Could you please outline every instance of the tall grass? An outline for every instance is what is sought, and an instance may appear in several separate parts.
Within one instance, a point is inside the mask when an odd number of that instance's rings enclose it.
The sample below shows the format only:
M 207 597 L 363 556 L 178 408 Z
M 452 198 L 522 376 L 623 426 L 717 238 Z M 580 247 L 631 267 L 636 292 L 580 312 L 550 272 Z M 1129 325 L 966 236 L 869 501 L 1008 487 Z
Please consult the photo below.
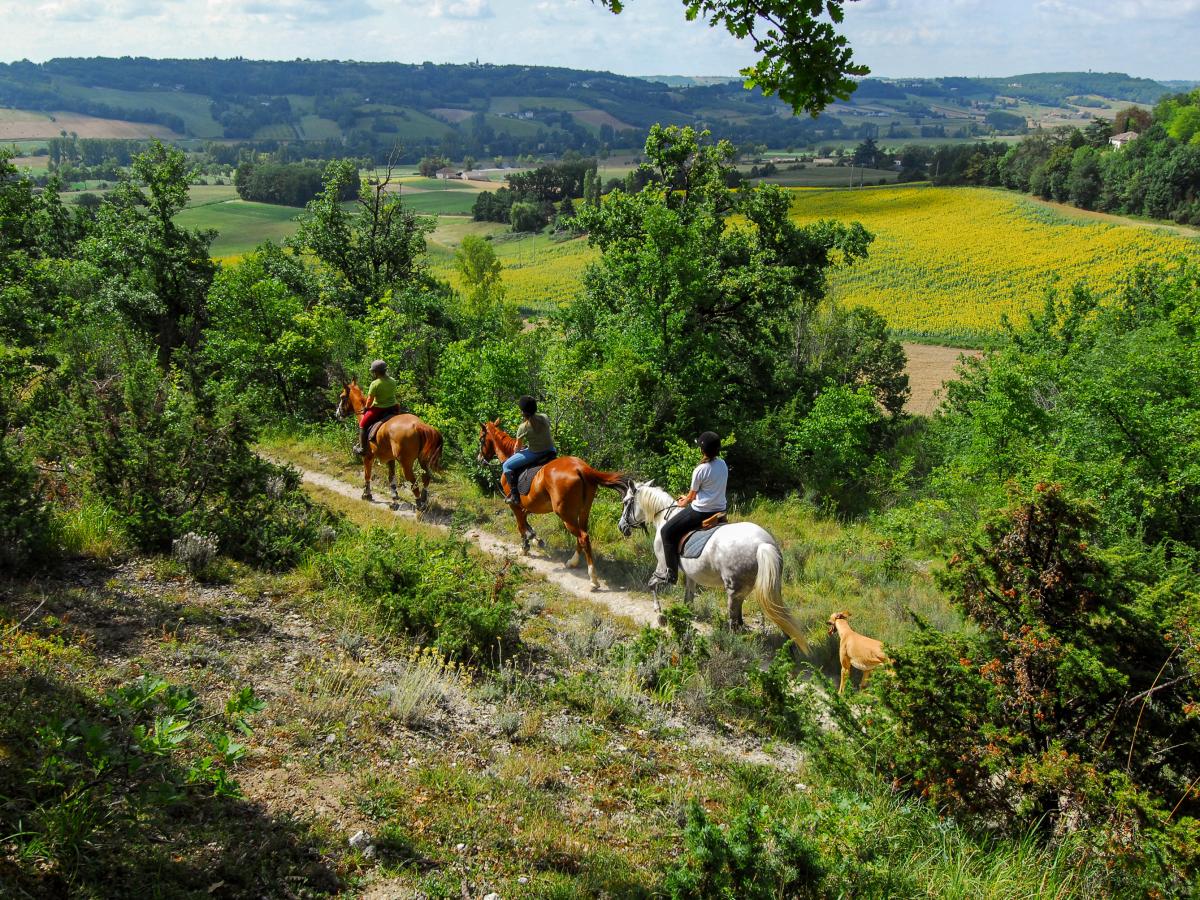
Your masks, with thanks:
M 128 546 L 115 511 L 102 501 L 85 497 L 77 506 L 61 509 L 57 517 L 58 539 L 63 552 L 69 556 L 84 556 L 107 562 L 122 554 Z

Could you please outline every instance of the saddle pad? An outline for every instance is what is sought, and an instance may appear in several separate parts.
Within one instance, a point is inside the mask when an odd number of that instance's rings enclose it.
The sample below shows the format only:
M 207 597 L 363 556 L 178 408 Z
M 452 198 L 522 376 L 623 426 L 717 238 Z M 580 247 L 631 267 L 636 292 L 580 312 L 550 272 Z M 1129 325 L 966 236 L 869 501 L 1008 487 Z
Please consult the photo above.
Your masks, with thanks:
M 523 496 L 528 495 L 533 481 L 537 474 L 544 467 L 545 463 L 542 463 L 521 471 L 518 476 L 518 488 L 519 494 Z
M 711 537 L 726 523 L 722 523 L 711 528 L 695 531 L 686 536 L 683 543 L 681 558 L 696 558 L 700 556 Z

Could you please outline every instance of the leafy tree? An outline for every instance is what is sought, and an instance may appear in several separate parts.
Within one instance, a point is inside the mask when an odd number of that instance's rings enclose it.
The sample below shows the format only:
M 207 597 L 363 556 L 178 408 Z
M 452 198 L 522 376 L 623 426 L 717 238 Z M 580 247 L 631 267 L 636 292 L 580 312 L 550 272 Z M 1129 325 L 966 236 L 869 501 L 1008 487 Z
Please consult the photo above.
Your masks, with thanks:
M 513 203 L 510 209 L 510 221 L 513 232 L 532 232 L 539 231 L 547 225 L 548 218 L 541 205 L 531 201 L 519 201 Z
M 1187 672 L 1178 660 L 1176 640 L 1162 622 L 1164 593 L 1135 599 L 1120 562 L 1093 544 L 1099 522 L 1088 505 L 1071 500 L 1060 487 L 1043 483 L 957 546 L 941 583 L 956 604 L 979 628 L 978 634 L 949 637 L 924 628 L 918 641 L 896 651 L 896 677 L 883 696 L 898 738 L 891 749 L 895 771 L 938 805 L 1015 833 L 1032 826 L 1062 830 L 1098 825 L 1111 837 L 1107 852 L 1135 867 L 1156 866 L 1155 884 L 1180 886 L 1191 880 L 1197 861 L 1189 783 L 1200 774 L 1196 754 L 1178 751 L 1200 739 L 1200 721 L 1188 715 Z
M 306 294 L 316 293 L 302 262 L 268 243 L 218 275 L 208 296 L 210 323 L 205 333 L 204 356 L 215 381 L 219 381 L 231 400 L 236 398 L 250 406 L 264 423 L 284 418 L 311 419 L 328 413 L 329 372 L 354 339 L 344 313 L 335 306 L 311 302 Z
M 184 152 L 155 141 L 148 150 L 133 159 L 130 175 L 109 196 L 96 215 L 94 226 L 80 246 L 80 255 L 101 273 L 101 292 L 135 329 L 151 336 L 156 345 L 159 364 L 165 369 L 179 348 L 196 349 L 205 320 L 206 295 L 216 270 L 208 252 L 216 232 L 179 228 L 173 219 L 187 204 L 190 173 Z
M 476 338 L 513 336 L 520 327 L 519 314 L 505 299 L 506 289 L 501 277 L 502 266 L 490 242 L 476 235 L 466 235 L 455 255 L 455 266 L 463 282 L 465 289 L 461 305 L 461 316 L 469 333 Z
M 416 214 L 403 205 L 399 195 L 389 190 L 391 169 L 384 178 L 361 184 L 353 211 L 345 209 L 340 198 L 348 185 L 360 184 L 357 164 L 350 160 L 330 162 L 326 169 L 323 190 L 307 207 L 296 234 L 289 241 L 289 245 L 314 254 L 320 261 L 341 275 L 351 291 L 347 312 L 360 315 L 365 309 L 367 298 L 380 297 L 387 290 L 409 280 L 420 280 L 423 274 L 426 235 L 434 229 L 434 220 Z
M 750 38 L 760 58 L 755 64 L 740 70 L 749 86 L 757 86 L 767 95 L 777 94 L 797 111 L 804 109 L 815 115 L 835 99 L 846 99 L 856 86 L 852 78 L 869 74 L 866 66 L 854 64 L 848 41 L 834 29 L 843 19 L 844 0 L 803 0 L 799 2 L 784 0 L 683 0 L 688 20 L 701 18 L 714 27 L 721 25 L 736 38 Z M 616 14 L 622 11 L 625 0 L 599 0 Z
M 797 343 L 823 294 L 826 270 L 837 262 L 862 257 L 870 238 L 862 227 L 823 222 L 802 228 L 790 221 L 788 194 L 771 185 L 738 194 L 725 187 L 723 173 L 734 151 L 727 141 L 712 145 L 690 128 L 654 127 L 646 144 L 647 170 L 655 175 L 637 195 L 613 192 L 601 207 L 583 207 L 577 217 L 603 255 L 585 274 L 585 292 L 564 315 L 568 339 L 588 360 L 579 360 L 586 370 L 607 369 L 619 372 L 636 431 L 623 436 L 627 446 L 660 452 L 672 438 L 689 439 L 705 428 L 727 433 L 792 395 L 807 373 L 797 370 Z M 747 226 L 728 227 L 734 213 L 743 216 Z

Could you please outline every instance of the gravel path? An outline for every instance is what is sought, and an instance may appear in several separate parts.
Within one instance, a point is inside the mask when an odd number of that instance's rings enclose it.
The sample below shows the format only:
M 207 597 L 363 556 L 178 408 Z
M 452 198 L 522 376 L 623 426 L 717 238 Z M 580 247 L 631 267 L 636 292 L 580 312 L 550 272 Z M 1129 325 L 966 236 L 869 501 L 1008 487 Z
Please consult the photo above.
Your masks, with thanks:
M 604 606 L 613 614 L 627 618 L 639 625 L 657 625 L 658 618 L 649 595 L 604 588 L 593 592 L 584 564 L 572 569 L 544 555 L 524 554 L 519 544 L 502 539 L 477 529 L 470 529 L 463 536 L 490 554 L 503 558 L 512 558 L 536 572 L 545 579 L 573 596 Z M 297 469 L 305 482 L 356 500 L 360 498 L 361 488 L 325 474 L 301 468 L 290 462 L 274 460 Z M 394 515 L 416 521 L 427 527 L 448 531 L 446 527 L 421 515 L 408 503 L 394 504 L 377 498 L 368 502 L 385 509 L 390 507 Z

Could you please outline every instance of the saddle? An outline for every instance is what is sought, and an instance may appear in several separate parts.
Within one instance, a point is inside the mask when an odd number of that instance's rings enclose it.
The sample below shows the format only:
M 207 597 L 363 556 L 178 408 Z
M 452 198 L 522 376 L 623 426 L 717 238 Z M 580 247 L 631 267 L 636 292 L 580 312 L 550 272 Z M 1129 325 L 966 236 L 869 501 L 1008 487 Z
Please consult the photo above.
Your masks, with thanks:
M 400 413 L 398 411 L 385 414 L 382 418 L 373 422 L 369 428 L 367 436 L 368 444 L 375 443 L 377 434 L 382 425 Z
M 679 554 L 681 558 L 695 558 L 700 556 L 712 535 L 720 527 L 729 523 L 725 512 L 717 512 L 703 520 L 699 529 L 685 533 L 679 543 Z
M 536 476 L 546 464 L 557 458 L 556 454 L 549 458 L 528 468 L 521 470 L 518 475 L 517 480 L 517 488 L 519 495 L 524 496 L 528 495 L 533 481 Z

